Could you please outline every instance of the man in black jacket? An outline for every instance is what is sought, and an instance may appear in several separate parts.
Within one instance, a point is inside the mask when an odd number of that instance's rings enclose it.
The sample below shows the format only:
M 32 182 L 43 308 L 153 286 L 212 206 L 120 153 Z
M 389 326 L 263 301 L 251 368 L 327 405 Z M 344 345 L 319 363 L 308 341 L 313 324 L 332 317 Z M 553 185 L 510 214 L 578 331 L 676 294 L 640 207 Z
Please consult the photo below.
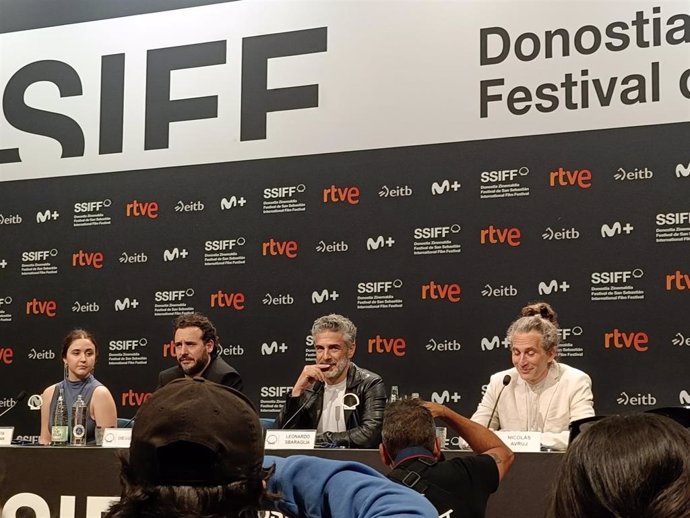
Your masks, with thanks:
M 350 320 L 340 315 L 333 314 L 317 318 L 313 325 L 311 333 L 314 340 L 316 355 L 316 363 L 304 367 L 275 423 L 276 428 L 301 429 L 317 429 L 317 445 L 327 447 L 376 448 L 380 441 L 380 435 L 386 401 L 386 391 L 381 377 L 374 373 L 358 367 L 351 361 L 356 349 L 356 328 Z
M 162 387 L 174 379 L 186 377 L 192 378 L 199 376 L 214 382 L 242 391 L 243 385 L 240 375 L 236 370 L 219 357 L 219 340 L 215 327 L 207 317 L 199 313 L 180 314 L 174 321 L 175 334 L 174 339 L 175 352 L 178 365 L 159 373 L 158 388 Z

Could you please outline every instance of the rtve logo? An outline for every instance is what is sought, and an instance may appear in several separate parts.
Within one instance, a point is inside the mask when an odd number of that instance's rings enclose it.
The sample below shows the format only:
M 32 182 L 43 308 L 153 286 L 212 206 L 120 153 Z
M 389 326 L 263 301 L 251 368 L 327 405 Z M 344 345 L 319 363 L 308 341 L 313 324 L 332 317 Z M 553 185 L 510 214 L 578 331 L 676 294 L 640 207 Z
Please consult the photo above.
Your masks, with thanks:
M 23 221 L 22 217 L 18 214 L 7 216 L 0 214 L 0 225 L 19 224 Z
M 320 291 L 316 290 L 312 292 L 311 298 L 312 304 L 320 304 L 325 302 L 336 301 L 339 297 L 339 293 L 334 290 L 330 291 L 326 289 Z
M 126 217 L 145 217 L 149 219 L 157 219 L 158 216 L 159 206 L 156 201 L 144 202 L 139 202 L 138 200 L 134 200 L 126 204 L 125 213 Z
M 267 292 L 262 300 L 262 305 L 290 305 L 294 303 L 294 298 L 289 294 L 283 294 L 275 296 Z
M 559 336 L 562 342 L 566 342 L 572 336 L 581 336 L 583 332 L 583 328 L 579 326 L 575 326 L 571 328 L 559 328 L 558 331 Z
M 579 231 L 573 227 L 568 229 L 564 228 L 555 232 L 551 227 L 547 227 L 542 234 L 542 240 L 572 240 L 579 239 L 580 235 Z
M 53 319 L 56 315 L 58 306 L 56 300 L 39 300 L 35 298 L 26 302 L 26 315 L 35 316 L 42 315 Z
M 346 187 L 338 187 L 335 185 L 331 185 L 330 187 L 323 189 L 323 203 L 342 203 L 344 202 L 353 205 L 359 204 L 360 189 L 356 186 Z
M 368 351 L 370 354 L 377 353 L 375 354 L 391 353 L 398 357 L 404 357 L 406 353 L 406 343 L 405 339 L 401 337 L 385 338 L 377 334 L 376 337 L 368 339 Z
M 135 298 L 130 299 L 129 297 L 126 297 L 122 299 L 116 299 L 114 303 L 114 310 L 117 312 L 123 311 L 131 309 L 136 309 L 139 304 L 138 300 Z
M 148 262 L 148 256 L 143 252 L 137 252 L 129 254 L 127 252 L 123 252 L 119 258 L 119 262 L 122 264 L 129 264 L 144 263 Z
M 230 292 L 226 293 L 221 290 L 219 290 L 215 293 L 210 294 L 210 307 L 227 308 L 233 309 L 239 311 L 245 310 L 245 294 L 240 292 L 238 293 Z
M 174 208 L 174 212 L 200 212 L 204 210 L 205 206 L 203 202 L 199 200 L 190 202 L 185 202 L 179 199 Z
M 510 181 L 511 182 L 518 176 L 525 176 L 529 174 L 529 168 L 523 166 L 518 169 L 495 170 L 489 171 L 483 171 L 480 176 L 481 183 L 493 183 Z
M 676 177 L 681 178 L 681 177 L 686 178 L 690 177 L 690 161 L 687 166 L 681 163 L 677 163 L 675 171 Z
M 162 349 L 162 357 L 166 358 L 167 357 L 171 357 L 175 358 L 176 356 L 176 351 L 174 339 L 169 342 L 167 342 L 163 344 Z
M 96 201 L 78 202 L 74 204 L 74 213 L 82 213 L 97 212 L 104 208 L 107 208 L 111 206 L 112 202 L 109 198 L 101 201 Z
M 495 288 L 488 284 L 486 284 L 482 290 L 481 295 L 485 297 L 512 297 L 517 296 L 518 290 L 512 285 L 502 285 Z
M 147 338 L 143 338 L 137 339 L 113 340 L 109 341 L 109 350 L 114 352 L 119 351 L 133 351 L 140 347 L 146 347 L 148 343 Z
M 346 252 L 349 248 L 348 244 L 344 241 L 335 241 L 329 244 L 322 240 L 320 240 L 315 248 L 316 251 L 322 253 L 331 253 Z
M 81 303 L 78 301 L 74 301 L 72 308 L 72 312 L 79 313 L 92 313 L 99 312 L 100 308 L 96 302 L 91 302 Z
M 442 404 L 446 404 L 451 401 L 454 403 L 458 403 L 461 399 L 461 395 L 455 390 L 452 394 L 447 390 L 443 390 L 441 393 L 434 391 L 431 395 L 431 401 L 437 403 Z
M 510 341 L 506 336 L 502 341 L 498 335 L 494 335 L 494 336 L 490 338 L 484 337 L 481 340 L 481 351 L 490 351 L 495 349 L 497 350 L 501 348 L 508 349 L 510 346 Z
M 291 197 L 296 193 L 301 193 L 306 190 L 306 186 L 303 184 L 298 184 L 300 185 L 293 186 L 273 187 L 264 189 L 264 199 L 269 199 Z
M 87 252 L 80 249 L 80 250 L 72 254 L 72 267 L 91 267 L 95 269 L 100 269 L 103 267 L 104 255 L 102 252 Z
M 632 278 L 638 279 L 644 276 L 644 271 L 638 268 L 634 270 L 603 272 L 593 272 L 591 275 L 591 280 L 592 284 L 618 284 L 627 282 Z
M 427 284 L 423 284 L 421 287 L 421 299 L 425 300 L 429 299 L 434 300 L 446 300 L 452 303 L 456 303 L 460 302 L 461 297 L 460 297 L 462 290 L 459 284 L 455 283 L 450 284 L 438 283 L 432 280 Z
M 426 350 L 432 352 L 449 352 L 460 351 L 462 347 L 461 343 L 454 339 L 448 340 L 440 340 L 438 341 L 432 338 L 431 338 L 425 347 Z
M 653 171 L 652 171 L 645 167 L 644 169 L 635 168 L 634 171 L 627 171 L 623 168 L 619 168 L 613 176 L 615 180 L 622 181 L 626 181 L 645 180 L 653 178 Z
M 383 247 L 391 248 L 395 244 L 395 240 L 391 236 L 385 237 L 382 235 L 375 237 L 371 237 L 367 238 L 366 246 L 367 250 L 377 250 Z
M 270 355 L 280 353 L 284 353 L 288 350 L 288 346 L 283 342 L 278 343 L 277 341 L 273 341 L 269 343 L 263 342 L 261 346 L 261 354 L 265 356 L 266 355 Z
M 136 392 L 132 389 L 130 389 L 126 392 L 121 393 L 121 407 L 138 407 L 140 406 L 151 397 L 152 393 L 150 392 Z
M 58 254 L 58 250 L 54 248 L 50 250 L 46 250 L 28 251 L 22 253 L 22 262 L 31 262 L 46 261 L 50 257 L 56 257 Z
M 673 274 L 666 274 L 666 291 L 670 291 L 674 290 L 683 291 L 690 290 L 690 274 L 684 273 L 678 270 Z
M 630 396 L 624 390 L 617 399 L 617 403 L 624 406 L 628 405 L 633 406 L 649 406 L 656 405 L 657 400 L 651 393 L 647 394 L 639 394 L 639 393 L 635 396 Z
M 656 223 L 658 226 L 667 225 L 679 225 L 686 224 L 690 223 L 690 212 L 679 212 L 675 213 L 656 214 Z
M 406 185 L 402 186 L 398 186 L 390 188 L 384 184 L 378 193 L 378 197 L 402 197 L 413 196 L 413 189 Z
M 629 349 L 633 348 L 639 352 L 645 352 L 648 350 L 649 336 L 643 331 L 625 333 L 616 328 L 613 331 L 604 333 L 604 347 L 607 349 L 611 348 L 620 349 Z
M 678 332 L 674 337 L 672 340 L 672 344 L 676 346 L 690 346 L 690 338 L 685 338 L 685 337 L 682 333 Z
M 238 197 L 233 195 L 228 198 L 223 197 L 220 202 L 220 207 L 221 211 L 229 210 L 238 207 L 243 207 L 246 203 L 246 199 L 242 196 Z
M 56 221 L 59 217 L 59 213 L 54 210 L 47 209 L 42 212 L 40 211 L 37 212 L 35 218 L 37 223 L 43 223 L 51 221 Z
M 561 167 L 556 171 L 551 171 L 549 174 L 549 183 L 550 187 L 568 187 L 577 185 L 580 189 L 588 189 L 591 187 L 592 173 L 589 169 L 576 170 L 572 172 Z
M 451 191 L 456 192 L 461 188 L 461 183 L 456 180 L 452 182 L 448 179 L 444 179 L 439 182 L 435 181 L 431 184 L 431 193 L 433 196 L 440 195 L 447 193 Z
M 624 233 L 628 235 L 635 229 L 631 224 L 627 222 L 624 224 L 618 221 L 617 221 L 610 225 L 604 223 L 601 227 L 601 238 L 610 238 L 620 234 Z
M 164 262 L 171 262 L 178 259 L 186 259 L 189 253 L 185 248 L 180 249 L 177 247 L 173 248 L 164 250 L 163 254 L 163 258 Z
M 298 252 L 298 242 L 293 240 L 285 241 L 278 241 L 272 238 L 270 240 L 262 243 L 262 255 L 265 256 L 269 255 L 272 256 L 285 256 L 291 259 L 297 258 Z
M 489 227 L 480 230 L 480 242 L 482 245 L 487 244 L 506 244 L 506 243 L 512 247 L 520 246 L 521 232 L 519 228 L 512 227 L 500 228 L 490 225 Z
M 555 279 L 550 280 L 552 281 L 545 282 L 543 281 L 539 283 L 538 287 L 538 291 L 540 295 L 546 295 L 550 294 L 554 292 L 566 292 L 571 286 L 565 281 L 559 281 Z
M 0 347 L 0 365 L 11 365 L 13 362 L 14 352 L 13 348 L 9 347 Z

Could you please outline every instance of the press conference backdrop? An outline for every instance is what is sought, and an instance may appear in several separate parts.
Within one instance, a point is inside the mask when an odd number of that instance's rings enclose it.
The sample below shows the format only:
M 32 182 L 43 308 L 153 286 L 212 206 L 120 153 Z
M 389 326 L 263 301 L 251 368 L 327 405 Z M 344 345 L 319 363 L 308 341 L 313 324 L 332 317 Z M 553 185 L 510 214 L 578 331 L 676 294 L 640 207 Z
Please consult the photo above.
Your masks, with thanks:
M 607 414 L 690 402 L 687 366 L 690 353 L 690 170 L 689 1 L 579 3 L 575 2 L 294 2 L 168 3 L 195 7 L 157 12 L 156 3 L 92 2 L 84 9 L 34 10 L 36 2 L 2 2 L 0 193 L 0 411 L 10 407 L 20 390 L 35 395 L 61 378 L 60 340 L 72 327 L 85 327 L 96 334 L 101 349 L 94 375 L 112 391 L 120 416 L 131 418 L 156 385 L 157 372 L 174 364 L 171 320 L 182 311 L 207 313 L 219 329 L 222 357 L 242 373 L 247 393 L 265 417 L 275 414 L 304 364 L 314 360 L 309 328 L 315 318 L 330 311 L 348 315 L 359 327 L 355 362 L 382 375 L 386 382 L 471 415 L 492 372 L 511 366 L 505 329 L 527 301 L 548 300 L 561 315 L 561 361 L 587 371 L 593 379 L 596 411 Z M 14 425 L 19 438 L 36 439 L 40 417 L 23 402 L 0 420 L 0 425 Z

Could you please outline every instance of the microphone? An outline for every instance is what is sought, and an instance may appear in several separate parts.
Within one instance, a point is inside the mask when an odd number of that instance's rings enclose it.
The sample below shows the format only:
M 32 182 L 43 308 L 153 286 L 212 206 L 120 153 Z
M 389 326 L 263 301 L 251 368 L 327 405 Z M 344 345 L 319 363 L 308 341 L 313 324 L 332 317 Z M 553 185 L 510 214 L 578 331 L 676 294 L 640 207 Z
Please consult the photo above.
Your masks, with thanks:
M 133 424 L 136 418 L 136 415 L 134 416 L 121 426 L 118 425 L 117 428 L 129 428 L 133 427 Z
M 7 413 L 12 409 L 19 403 L 25 399 L 27 395 L 26 391 L 22 390 L 16 397 L 11 405 L 1 413 L 0 412 L 0 417 L 4 416 Z
M 511 376 L 507 374 L 504 377 L 502 381 L 502 387 L 499 393 L 492 410 L 490 417 L 486 426 L 489 428 L 496 410 L 502 393 L 506 386 L 510 384 L 511 380 Z
M 293 421 L 298 414 L 321 392 L 322 392 L 326 384 L 322 381 L 316 381 L 312 387 L 312 393 L 290 418 L 279 428 L 281 429 L 285 429 L 289 423 Z

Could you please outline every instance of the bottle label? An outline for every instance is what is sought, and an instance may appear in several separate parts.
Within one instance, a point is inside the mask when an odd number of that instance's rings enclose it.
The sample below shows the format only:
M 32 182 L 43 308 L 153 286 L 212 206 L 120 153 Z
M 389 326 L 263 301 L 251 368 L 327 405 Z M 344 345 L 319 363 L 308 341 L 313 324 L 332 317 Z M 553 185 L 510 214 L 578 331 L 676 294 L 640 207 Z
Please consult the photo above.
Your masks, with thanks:
M 86 432 L 84 425 L 79 424 L 74 426 L 73 431 L 73 435 L 75 439 L 80 439 L 84 437 Z
M 68 426 L 52 426 L 51 431 L 51 441 L 54 443 L 66 443 L 68 439 Z

